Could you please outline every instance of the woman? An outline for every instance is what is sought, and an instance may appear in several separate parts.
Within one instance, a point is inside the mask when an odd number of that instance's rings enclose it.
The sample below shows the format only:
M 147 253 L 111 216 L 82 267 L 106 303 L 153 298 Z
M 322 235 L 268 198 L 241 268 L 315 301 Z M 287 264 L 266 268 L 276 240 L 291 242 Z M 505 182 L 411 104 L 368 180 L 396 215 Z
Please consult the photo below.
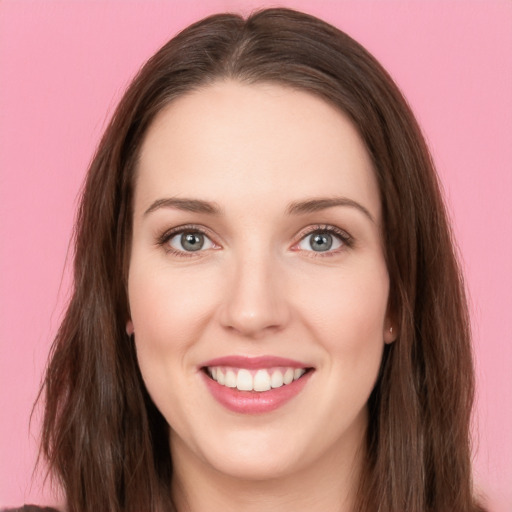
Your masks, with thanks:
M 146 64 L 125 94 L 91 164 L 77 220 L 73 296 L 54 345 L 44 387 L 46 400 L 42 452 L 66 494 L 69 511 L 98 510 L 278 510 L 395 511 L 481 510 L 472 496 L 468 424 L 473 396 L 473 378 L 466 301 L 435 172 L 418 126 L 396 86 L 376 61 L 347 35 L 315 18 L 282 8 L 258 12 L 245 20 L 233 15 L 217 15 L 191 26 L 168 43 Z

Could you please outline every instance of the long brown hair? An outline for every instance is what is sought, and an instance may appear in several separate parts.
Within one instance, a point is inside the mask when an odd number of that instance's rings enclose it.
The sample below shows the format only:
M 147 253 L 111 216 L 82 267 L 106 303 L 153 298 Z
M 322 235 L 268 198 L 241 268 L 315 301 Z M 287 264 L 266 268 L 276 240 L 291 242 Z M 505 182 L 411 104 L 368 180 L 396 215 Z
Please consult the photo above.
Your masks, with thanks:
M 379 378 L 368 404 L 370 413 L 364 469 L 358 494 L 357 510 L 372 512 L 478 511 L 472 492 L 469 429 L 474 387 L 468 314 L 462 277 L 456 260 L 450 229 L 431 158 L 414 116 L 392 79 L 371 55 L 347 35 L 317 18 L 287 9 L 269 9 L 255 13 L 245 20 L 238 15 L 214 15 L 189 27 L 172 39 L 145 64 L 126 92 L 103 137 L 88 172 L 76 223 L 74 263 L 74 288 L 69 307 L 53 345 L 43 389 L 46 400 L 41 450 L 66 494 L 69 512 L 174 510 L 171 494 L 172 462 L 168 441 L 168 425 L 145 391 L 137 364 L 133 343 L 124 332 L 129 313 L 126 289 L 131 233 L 134 172 L 142 140 L 155 115 L 172 100 L 192 90 L 228 78 L 246 83 L 271 82 L 316 94 L 350 117 L 365 143 L 374 166 L 380 190 L 383 214 L 385 251 L 391 286 L 390 303 L 400 333 L 395 343 L 386 346 Z

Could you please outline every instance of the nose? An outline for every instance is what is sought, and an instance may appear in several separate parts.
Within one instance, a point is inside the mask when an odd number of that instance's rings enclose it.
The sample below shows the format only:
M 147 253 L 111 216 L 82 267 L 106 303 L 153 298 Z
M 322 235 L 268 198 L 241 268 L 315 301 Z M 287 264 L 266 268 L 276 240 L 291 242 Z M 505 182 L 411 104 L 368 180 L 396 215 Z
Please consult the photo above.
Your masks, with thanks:
M 270 333 L 282 330 L 288 323 L 290 319 L 290 310 L 282 274 L 277 265 L 268 254 L 264 254 L 259 257 L 253 256 L 242 257 L 234 265 L 230 274 L 229 282 L 225 289 L 223 302 L 220 313 L 220 321 L 223 327 L 242 336 L 256 339 L 261 338 Z

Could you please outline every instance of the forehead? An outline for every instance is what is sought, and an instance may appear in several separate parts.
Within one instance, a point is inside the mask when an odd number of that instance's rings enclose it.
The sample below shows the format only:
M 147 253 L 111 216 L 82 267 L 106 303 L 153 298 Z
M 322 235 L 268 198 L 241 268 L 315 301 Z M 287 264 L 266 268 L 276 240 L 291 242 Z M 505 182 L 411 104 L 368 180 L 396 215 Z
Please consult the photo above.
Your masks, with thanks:
M 289 202 L 305 197 L 322 197 L 343 195 L 364 203 L 377 220 L 380 213 L 379 193 L 370 158 L 358 133 L 345 114 L 321 99 L 309 93 L 274 84 L 242 84 L 234 81 L 216 83 L 178 98 L 158 114 L 147 132 L 140 154 L 136 191 L 136 203 L 148 203 L 162 196 L 192 196 L 217 202 L 250 204 L 255 203 Z

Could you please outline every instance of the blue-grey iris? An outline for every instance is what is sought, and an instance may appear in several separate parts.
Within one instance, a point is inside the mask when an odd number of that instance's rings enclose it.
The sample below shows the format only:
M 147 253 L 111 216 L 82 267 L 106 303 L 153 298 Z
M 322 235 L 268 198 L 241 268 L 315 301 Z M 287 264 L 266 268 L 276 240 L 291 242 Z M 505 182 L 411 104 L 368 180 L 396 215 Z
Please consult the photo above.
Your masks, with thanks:
M 329 250 L 332 246 L 333 242 L 333 236 L 327 233 L 318 233 L 311 236 L 311 241 L 310 243 L 311 247 L 314 251 L 321 252 Z
M 199 233 L 183 233 L 181 236 L 181 244 L 183 248 L 187 251 L 198 251 L 203 247 L 204 243 L 204 236 Z

